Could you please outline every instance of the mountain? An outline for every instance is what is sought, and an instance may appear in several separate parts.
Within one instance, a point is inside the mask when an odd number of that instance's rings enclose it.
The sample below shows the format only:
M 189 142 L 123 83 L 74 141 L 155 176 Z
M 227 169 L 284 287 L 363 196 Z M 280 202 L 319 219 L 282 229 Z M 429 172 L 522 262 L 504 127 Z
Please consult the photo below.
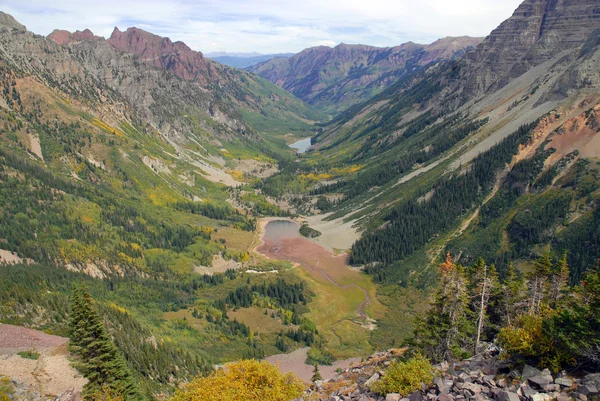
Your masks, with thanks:
M 216 53 L 206 56 L 219 63 L 227 65 L 232 67 L 245 69 L 246 68 L 251 67 L 259 63 L 264 62 L 276 58 L 287 58 L 293 56 L 294 53 L 265 54 L 253 53 L 226 53 L 222 52 L 220 53 Z
M 367 102 L 347 110 L 329 124 L 313 139 L 314 157 L 339 169 L 341 165 L 358 166 L 360 172 L 316 189 L 314 193 L 342 198 L 332 218 L 343 216 L 346 222 L 353 221 L 364 229 L 362 237 L 353 247 L 351 257 L 354 264 L 372 266 L 368 269 L 379 279 L 420 283 L 431 282 L 427 268 L 440 253 L 450 250 L 468 264 L 480 255 L 504 272 L 509 261 L 524 258 L 543 249 L 551 249 L 558 254 L 567 249 L 575 279 L 600 256 L 600 244 L 593 228 L 600 210 L 598 161 L 600 156 L 598 125 L 600 102 L 600 7 L 597 2 L 585 0 L 557 2 L 553 1 L 527 0 L 480 44 L 461 59 L 437 63 L 416 74 L 404 78 Z M 577 204 L 586 204 L 585 212 L 577 210 Z M 586 242 L 587 253 L 579 246 Z
M 306 49 L 292 57 L 273 59 L 248 68 L 249 71 L 273 82 L 314 106 L 335 114 L 351 106 L 367 100 L 404 76 L 412 74 L 428 64 L 438 61 L 459 58 L 469 49 L 480 43 L 481 39 L 466 37 L 448 37 L 427 45 L 421 45 L 410 42 L 396 47 L 382 48 L 360 45 L 341 44 L 333 48 L 322 46 Z
M 285 132 L 289 129 L 309 128 L 307 121 L 323 119 L 323 116 L 288 94 L 265 82 L 241 71 L 227 67 L 204 58 L 203 54 L 192 50 L 182 42 L 173 42 L 169 39 L 158 36 L 137 28 L 130 28 L 122 32 L 116 27 L 108 41 L 96 36 L 88 30 L 72 33 L 56 30 L 47 37 L 56 43 L 78 51 L 87 46 L 93 52 L 121 54 L 129 54 L 128 61 L 136 63 L 142 63 L 165 71 L 186 81 L 193 81 L 204 93 L 196 98 L 210 97 L 202 108 L 210 113 L 234 113 L 235 124 L 239 123 L 241 114 L 246 115 L 246 121 L 254 121 L 253 128 L 259 131 L 268 131 L 276 125 L 278 131 Z M 213 103 L 221 103 L 223 107 L 208 110 Z M 144 87 L 130 87 L 130 89 L 143 89 Z M 154 102 L 158 105 L 164 102 Z

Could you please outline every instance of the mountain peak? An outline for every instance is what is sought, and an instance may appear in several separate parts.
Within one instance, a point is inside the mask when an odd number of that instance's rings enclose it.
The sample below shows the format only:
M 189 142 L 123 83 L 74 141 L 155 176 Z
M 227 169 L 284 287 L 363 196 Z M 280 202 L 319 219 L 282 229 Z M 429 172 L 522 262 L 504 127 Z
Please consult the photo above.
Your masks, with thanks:
M 26 32 L 26 27 L 15 20 L 15 18 L 9 14 L 0 11 L 0 31 L 14 30 L 20 32 Z
M 102 39 L 101 37 L 94 35 L 92 31 L 88 29 L 81 31 L 76 31 L 72 33 L 66 30 L 55 29 L 52 33 L 49 34 L 47 38 L 60 45 L 64 45 L 75 42 L 87 40 L 98 40 Z
M 206 60 L 201 52 L 191 50 L 186 44 L 180 41 L 172 42 L 169 38 L 159 36 L 136 27 L 130 27 L 124 32 L 115 27 L 108 41 L 111 46 L 117 50 L 122 52 L 134 54 L 140 57 L 141 61 L 166 70 L 186 80 L 196 80 L 204 84 L 207 84 L 207 77 L 211 76 L 212 72 L 210 62 Z

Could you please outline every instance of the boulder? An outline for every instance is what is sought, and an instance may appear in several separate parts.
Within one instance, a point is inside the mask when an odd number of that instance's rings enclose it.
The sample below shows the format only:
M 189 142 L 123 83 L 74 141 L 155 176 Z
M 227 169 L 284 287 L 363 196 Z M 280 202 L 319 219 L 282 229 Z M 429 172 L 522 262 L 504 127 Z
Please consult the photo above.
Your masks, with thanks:
M 518 391 L 518 394 L 526 398 L 530 398 L 531 397 L 535 394 L 537 394 L 537 392 L 528 385 L 526 384 L 522 384 L 524 385 L 521 385 Z
M 564 377 L 560 378 L 556 378 L 554 382 L 555 382 L 555 384 L 559 385 L 562 387 L 571 387 L 573 386 L 573 382 L 571 379 Z
M 422 391 L 416 391 L 408 396 L 409 401 L 423 401 L 423 394 L 420 392 Z
M 466 382 L 472 382 L 472 379 L 470 375 L 464 372 L 462 372 L 458 377 L 458 381 L 463 383 Z
M 506 388 L 508 385 L 508 383 L 506 379 L 502 378 L 497 380 L 496 381 L 496 386 L 500 387 L 501 388 Z
M 399 393 L 391 393 L 386 395 L 385 401 L 400 401 L 401 397 Z
M 551 396 L 545 393 L 536 393 L 531 397 L 531 401 L 550 401 L 552 400 Z
M 560 393 L 557 397 L 557 401 L 569 401 L 570 399 L 569 395 L 568 394 L 563 392 L 564 393 Z
M 502 391 L 497 394 L 497 397 L 498 401 L 520 401 L 519 395 L 516 393 L 508 391 Z
M 528 378 L 528 382 L 535 388 L 543 389 L 546 385 L 553 383 L 553 379 L 551 375 L 537 375 L 532 377 Z
M 532 367 L 528 365 L 525 365 L 522 372 L 521 377 L 522 381 L 527 381 L 529 378 L 541 375 L 541 371 L 539 369 Z
M 578 390 L 579 392 L 580 393 L 587 396 L 594 395 L 598 394 L 599 392 L 596 386 L 588 384 L 586 385 L 580 386 Z
M 364 383 L 365 387 L 370 388 L 371 388 L 376 381 L 379 380 L 380 377 L 379 373 L 376 373 L 373 375 Z
M 437 388 L 438 394 L 449 394 L 452 386 L 448 386 L 445 381 L 438 377 L 434 380 L 435 387 Z
M 474 383 L 464 383 L 463 385 L 463 389 L 469 390 L 473 394 L 480 394 L 482 391 L 482 386 L 479 385 Z
M 454 401 L 454 396 L 451 394 L 442 394 L 438 397 L 437 401 Z

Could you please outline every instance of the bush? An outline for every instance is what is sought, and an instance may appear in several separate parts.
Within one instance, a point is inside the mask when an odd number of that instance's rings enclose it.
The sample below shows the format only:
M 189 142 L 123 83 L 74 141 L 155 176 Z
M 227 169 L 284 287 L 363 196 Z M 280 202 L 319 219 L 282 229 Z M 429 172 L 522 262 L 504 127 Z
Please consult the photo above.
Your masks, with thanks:
M 430 384 L 433 379 L 433 369 L 430 361 L 425 358 L 422 355 L 418 354 L 411 359 L 405 362 L 397 361 L 392 362 L 380 380 L 373 385 L 373 390 L 380 394 L 399 393 L 405 396 L 421 388 L 421 383 Z
M 265 362 L 254 360 L 243 360 L 229 364 L 223 369 L 218 370 L 207 377 L 197 378 L 175 394 L 171 401 L 235 401 L 239 400 L 252 401 L 286 401 L 300 397 L 305 387 L 304 383 L 292 373 L 283 374 L 275 367 Z
M 498 336 L 499 343 L 504 349 L 506 353 L 520 362 L 534 365 L 538 365 L 544 368 L 548 368 L 555 372 L 560 370 L 561 366 L 564 362 L 564 356 L 556 352 L 552 339 L 546 329 L 544 329 L 544 318 L 541 316 L 529 315 L 521 315 L 516 320 L 515 325 L 502 328 Z
M 22 351 L 17 353 L 17 355 L 21 356 L 22 358 L 36 360 L 39 358 L 40 354 L 34 350 L 30 350 L 26 351 Z
M 307 354 L 306 364 L 311 365 L 317 364 L 331 366 L 335 360 L 334 356 L 328 351 L 324 349 L 318 348 L 310 348 Z
M 318 231 L 310 227 L 308 224 L 305 223 L 300 227 L 299 231 L 302 236 L 309 238 L 315 238 L 321 235 L 321 232 Z

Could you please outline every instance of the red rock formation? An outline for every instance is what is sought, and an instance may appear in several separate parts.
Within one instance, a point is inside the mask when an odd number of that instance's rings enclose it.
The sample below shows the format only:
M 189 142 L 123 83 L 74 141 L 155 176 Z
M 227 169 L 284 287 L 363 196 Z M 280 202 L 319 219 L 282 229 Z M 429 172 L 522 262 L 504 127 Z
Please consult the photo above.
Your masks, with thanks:
M 102 39 L 102 38 L 93 34 L 88 28 L 83 31 L 75 31 L 74 33 L 64 30 L 55 29 L 47 38 L 51 40 L 60 45 L 64 45 L 75 42 L 86 40 L 98 40 Z
M 183 42 L 173 42 L 168 38 L 164 38 L 135 27 L 129 28 L 123 33 L 116 26 L 108 42 L 112 47 L 119 51 L 139 55 L 140 61 L 168 71 L 186 80 L 193 80 L 205 85 L 210 78 L 217 78 L 214 69 L 210 62 L 205 58 L 201 52 L 193 51 Z

